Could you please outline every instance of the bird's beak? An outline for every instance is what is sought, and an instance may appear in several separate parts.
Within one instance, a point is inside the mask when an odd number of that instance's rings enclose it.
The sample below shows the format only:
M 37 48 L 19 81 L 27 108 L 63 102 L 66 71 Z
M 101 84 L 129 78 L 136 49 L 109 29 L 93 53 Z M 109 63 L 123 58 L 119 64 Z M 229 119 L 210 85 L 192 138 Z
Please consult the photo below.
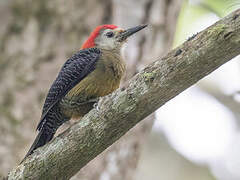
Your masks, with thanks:
M 119 34 L 117 38 L 119 39 L 117 40 L 121 42 L 125 40 L 132 35 L 146 27 L 147 27 L 146 23 L 145 25 L 141 25 L 131 28 L 128 29 L 123 31 Z

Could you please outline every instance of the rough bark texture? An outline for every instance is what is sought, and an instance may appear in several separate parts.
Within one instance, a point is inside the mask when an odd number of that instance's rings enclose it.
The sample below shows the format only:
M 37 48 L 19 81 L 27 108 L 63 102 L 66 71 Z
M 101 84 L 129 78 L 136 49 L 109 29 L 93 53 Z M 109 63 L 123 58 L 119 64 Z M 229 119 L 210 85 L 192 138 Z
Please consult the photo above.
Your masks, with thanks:
M 94 109 L 89 113 L 80 121 L 55 139 L 49 144 L 39 149 L 31 156 L 9 174 L 9 179 L 19 179 L 23 178 L 34 179 L 53 179 L 57 177 L 64 179 L 69 178 L 75 174 L 91 160 L 122 136 L 145 117 L 151 113 L 181 92 L 195 83 L 240 53 L 240 9 L 231 14 L 200 33 L 196 37 L 192 37 L 182 45 L 172 51 L 165 57 L 154 62 L 132 78 L 128 87 L 124 89 L 119 89 L 114 93 L 102 99 L 98 106 L 98 109 Z M 124 155 L 124 148 L 122 152 Z
M 128 48 L 132 51 L 127 51 L 126 58 L 128 61 L 128 73 L 125 79 L 129 79 L 147 63 L 167 52 L 171 46 L 174 35 L 177 18 L 181 5 L 182 0 L 165 0 L 161 1 L 155 0 L 131 0 L 127 1 L 117 0 L 113 1 L 109 0 L 100 1 L 96 0 L 78 0 L 60 1 L 55 0 L 47 1 L 11 0 L 11 1 L 0 1 L 0 42 L 0 51 L 1 55 L 0 60 L 1 75 L 0 100 L 0 129 L 4 136 L 0 136 L 0 177 L 5 174 L 22 159 L 36 135 L 35 131 L 36 125 L 39 120 L 42 104 L 47 92 L 59 69 L 66 59 L 72 54 L 77 51 L 89 33 L 95 26 L 105 23 L 113 23 L 125 28 L 130 27 L 142 23 L 149 23 L 149 30 L 144 33 L 139 34 L 130 40 Z M 131 180 L 137 165 L 141 144 L 146 134 L 150 131 L 154 115 L 151 115 L 148 120 L 140 124 L 129 133 L 124 138 L 95 159 L 90 163 L 76 176 L 71 179 L 79 179 L 92 180 L 101 179 L 105 177 L 117 180 Z M 125 153 L 121 153 L 123 149 Z

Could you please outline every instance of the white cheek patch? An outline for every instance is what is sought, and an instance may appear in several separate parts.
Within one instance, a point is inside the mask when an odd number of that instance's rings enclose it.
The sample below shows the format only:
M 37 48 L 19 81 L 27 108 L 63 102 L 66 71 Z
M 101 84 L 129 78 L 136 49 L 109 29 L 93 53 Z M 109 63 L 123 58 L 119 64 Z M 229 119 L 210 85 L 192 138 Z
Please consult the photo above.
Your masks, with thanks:
M 115 43 L 114 38 L 106 38 L 108 37 L 104 38 L 104 40 L 101 45 L 107 49 L 111 49 L 115 48 Z
M 102 48 L 105 49 L 109 50 L 118 48 L 119 44 L 116 40 L 116 38 L 115 37 L 109 38 L 105 35 L 107 31 L 108 32 L 113 30 L 109 30 L 107 29 L 103 32 L 102 32 L 100 36 L 99 36 L 95 39 L 95 43 L 97 46 Z M 123 30 L 121 28 L 117 28 L 114 30 L 121 31 Z

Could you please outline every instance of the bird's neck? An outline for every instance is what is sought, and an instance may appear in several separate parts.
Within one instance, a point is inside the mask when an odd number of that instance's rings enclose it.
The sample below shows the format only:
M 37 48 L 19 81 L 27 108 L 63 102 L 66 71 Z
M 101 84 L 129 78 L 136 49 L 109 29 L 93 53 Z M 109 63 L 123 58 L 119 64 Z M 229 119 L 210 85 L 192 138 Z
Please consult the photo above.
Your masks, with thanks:
M 103 55 L 104 58 L 106 58 L 106 60 L 113 63 L 113 64 L 117 63 L 115 64 L 123 64 L 121 65 L 125 66 L 125 62 L 122 57 L 121 51 L 119 50 L 111 50 L 101 49 L 101 51 Z

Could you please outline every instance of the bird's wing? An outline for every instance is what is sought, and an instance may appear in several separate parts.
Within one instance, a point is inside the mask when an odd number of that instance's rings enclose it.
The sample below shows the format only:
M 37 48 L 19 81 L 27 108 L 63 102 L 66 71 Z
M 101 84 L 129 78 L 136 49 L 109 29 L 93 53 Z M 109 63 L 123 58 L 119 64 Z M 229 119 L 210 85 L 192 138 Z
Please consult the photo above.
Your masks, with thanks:
M 44 124 L 44 120 L 50 109 L 54 107 L 71 89 L 95 69 L 96 62 L 97 62 L 101 54 L 100 50 L 96 48 L 91 48 L 87 49 L 81 50 L 75 54 L 69 59 L 67 60 L 61 69 L 56 79 L 52 85 L 48 93 L 44 104 L 41 118 L 39 123 L 37 127 L 37 130 L 41 130 Z

